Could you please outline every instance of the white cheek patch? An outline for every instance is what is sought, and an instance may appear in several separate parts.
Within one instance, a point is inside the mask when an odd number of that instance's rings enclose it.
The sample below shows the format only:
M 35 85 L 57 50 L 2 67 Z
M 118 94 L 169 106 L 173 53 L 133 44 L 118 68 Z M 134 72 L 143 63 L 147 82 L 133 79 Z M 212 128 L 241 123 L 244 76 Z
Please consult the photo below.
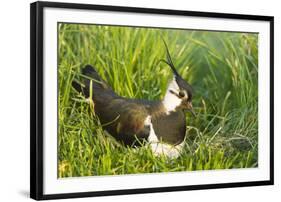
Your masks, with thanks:
M 163 104 L 166 110 L 166 114 L 168 114 L 173 111 L 180 105 L 182 101 L 179 97 L 169 91 L 171 90 L 176 93 L 180 92 L 179 91 L 179 87 L 176 82 L 174 78 L 169 84 L 165 95 L 163 100 Z
M 163 143 L 160 142 L 157 137 L 153 128 L 153 126 L 151 120 L 151 116 L 148 116 L 145 120 L 144 125 L 150 127 L 150 133 L 148 139 L 149 144 L 150 148 L 155 156 L 165 156 L 169 158 L 177 158 L 179 155 L 180 157 L 181 152 L 183 149 L 184 145 L 184 141 L 180 144 L 175 146 Z
M 174 76 L 171 82 L 170 80 L 170 83 L 168 85 L 168 89 L 170 89 L 176 92 L 180 91 L 179 90 L 179 87 L 176 81 L 175 77 Z

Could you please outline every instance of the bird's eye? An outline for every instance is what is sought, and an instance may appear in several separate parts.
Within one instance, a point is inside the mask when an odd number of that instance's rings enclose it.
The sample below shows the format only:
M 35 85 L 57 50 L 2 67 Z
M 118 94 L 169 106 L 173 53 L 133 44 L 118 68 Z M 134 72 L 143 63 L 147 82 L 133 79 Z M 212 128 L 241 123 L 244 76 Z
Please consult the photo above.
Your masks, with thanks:
M 180 91 L 178 95 L 179 95 L 180 99 L 181 98 L 185 97 L 185 92 L 184 91 Z

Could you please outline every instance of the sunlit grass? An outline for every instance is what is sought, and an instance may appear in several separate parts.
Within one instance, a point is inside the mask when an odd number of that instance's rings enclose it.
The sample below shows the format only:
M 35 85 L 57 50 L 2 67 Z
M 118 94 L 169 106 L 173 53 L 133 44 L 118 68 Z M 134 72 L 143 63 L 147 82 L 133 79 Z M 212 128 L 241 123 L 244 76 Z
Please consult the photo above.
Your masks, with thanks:
M 59 154 L 58 177 L 126 174 L 137 173 L 165 172 L 216 169 L 258 167 L 258 87 L 258 63 L 257 34 L 161 29 L 151 29 L 105 26 L 59 24 L 59 65 L 58 69 L 59 77 Z M 102 130 L 98 119 L 94 115 L 89 105 L 71 86 L 72 80 L 79 74 L 82 67 L 87 64 L 93 65 L 102 77 L 120 95 L 134 98 L 155 99 L 162 99 L 167 83 L 173 74 L 165 64 L 158 62 L 166 57 L 162 36 L 166 41 L 178 72 L 194 87 L 193 105 L 198 116 L 194 118 L 187 113 L 187 123 L 186 145 L 183 153 L 178 159 L 168 159 L 164 157 L 155 157 L 147 146 L 136 149 L 124 146 L 117 142 L 108 134 Z

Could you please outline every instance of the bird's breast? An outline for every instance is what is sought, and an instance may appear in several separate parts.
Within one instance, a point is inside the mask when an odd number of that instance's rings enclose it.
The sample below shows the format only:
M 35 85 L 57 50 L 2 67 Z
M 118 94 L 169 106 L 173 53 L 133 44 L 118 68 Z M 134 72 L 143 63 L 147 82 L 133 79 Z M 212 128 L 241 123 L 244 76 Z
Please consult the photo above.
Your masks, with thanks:
M 186 123 L 185 114 L 181 111 L 177 112 L 171 112 L 171 113 L 167 115 L 167 114 L 160 116 L 155 117 L 152 121 L 153 126 L 156 135 L 159 140 L 169 144 L 176 145 L 181 143 L 184 141 L 186 130 Z

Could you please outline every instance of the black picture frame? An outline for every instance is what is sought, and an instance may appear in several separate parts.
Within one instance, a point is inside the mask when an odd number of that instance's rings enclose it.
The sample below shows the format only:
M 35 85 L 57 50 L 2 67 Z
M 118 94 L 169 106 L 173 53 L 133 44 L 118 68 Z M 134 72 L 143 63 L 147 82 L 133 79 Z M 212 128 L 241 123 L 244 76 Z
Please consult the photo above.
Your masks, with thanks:
M 115 195 L 144 193 L 163 192 L 180 191 L 204 189 L 209 189 L 233 187 L 258 186 L 261 185 L 274 185 L 274 98 L 274 26 L 274 17 L 270 16 L 248 15 L 221 13 L 206 12 L 160 9 L 112 6 L 67 3 L 47 2 L 36 2 L 31 4 L 30 9 L 30 63 L 31 61 L 30 70 L 30 144 L 30 197 L 37 200 L 70 198 Z M 270 23 L 270 121 L 270 180 L 233 183 L 210 184 L 186 186 L 164 187 L 145 188 L 141 189 L 119 190 L 105 191 L 56 194 L 47 195 L 43 193 L 43 127 L 43 107 L 44 103 L 43 90 L 43 31 L 44 33 L 43 26 L 44 20 L 43 9 L 47 7 L 52 8 L 71 9 L 90 10 L 113 11 L 117 11 L 133 13 L 160 14 L 165 15 L 188 16 L 194 16 L 216 18 L 247 20 L 260 21 L 266 21 Z

